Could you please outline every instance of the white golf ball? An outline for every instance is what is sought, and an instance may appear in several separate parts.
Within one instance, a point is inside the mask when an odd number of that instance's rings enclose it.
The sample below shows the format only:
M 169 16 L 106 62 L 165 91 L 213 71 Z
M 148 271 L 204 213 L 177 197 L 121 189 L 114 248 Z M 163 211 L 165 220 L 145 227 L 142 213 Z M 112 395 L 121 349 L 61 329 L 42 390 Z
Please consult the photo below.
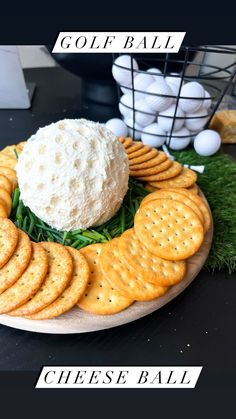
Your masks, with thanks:
M 147 95 L 145 99 L 147 103 L 153 111 L 162 111 L 168 108 L 171 104 L 173 100 L 173 98 L 167 96 L 172 96 L 173 94 L 172 90 L 171 89 L 164 80 L 160 80 L 151 84 L 147 89 Z
M 166 138 L 166 134 L 162 128 L 156 123 L 146 126 L 143 130 L 141 137 L 142 142 L 146 145 L 153 147 L 161 147 L 165 142 Z
M 166 131 L 170 131 L 172 127 L 173 122 L 174 124 L 173 130 L 177 131 L 183 126 L 185 119 L 185 114 L 178 106 L 176 110 L 176 104 L 172 104 L 169 108 L 165 110 L 160 112 L 157 120 L 162 129 Z
M 180 130 L 172 132 L 171 139 L 169 134 L 167 137 L 167 139 L 166 143 L 171 149 L 176 150 L 182 150 L 184 149 L 190 144 L 191 140 L 191 135 L 188 129 L 184 127 L 183 126 Z
M 150 74 L 144 73 L 140 73 L 134 78 L 133 82 L 133 86 L 135 91 L 135 97 L 137 97 L 137 99 L 145 98 L 146 92 L 149 85 L 153 83 L 153 78 Z
M 147 73 L 151 73 L 149 74 L 153 77 L 154 81 L 159 81 L 161 79 L 163 80 L 164 77 L 163 76 L 161 70 L 160 70 L 156 68 L 149 68 L 147 71 Z
M 200 109 L 201 106 L 205 97 L 205 91 L 202 85 L 197 82 L 190 82 L 183 85 L 181 89 L 180 96 L 186 98 L 180 98 L 179 103 L 179 105 L 184 112 L 194 112 Z
M 130 94 L 132 92 L 132 88 L 130 84 L 126 84 L 126 83 L 122 86 L 120 86 L 120 88 L 123 94 Z
M 156 116 L 145 101 L 141 99 L 135 103 L 135 122 L 144 127 L 150 124 L 155 120 Z
M 208 91 L 206 89 L 205 92 L 205 100 L 203 102 L 203 107 L 207 110 L 211 107 L 212 103 L 212 100 L 210 95 Z
M 208 130 L 204 130 L 198 134 L 195 138 L 194 142 L 194 146 L 195 150 L 199 155 L 204 156 L 210 156 L 216 153 L 219 149 L 221 145 L 221 138 L 217 131 L 210 130 L 206 129 Z
M 132 93 L 127 93 L 120 98 L 119 106 L 119 110 L 121 114 L 125 117 L 133 116 L 133 109 L 135 106 L 135 97 L 133 102 L 133 97 Z
M 186 114 L 185 125 L 185 127 L 189 129 L 191 131 L 197 131 L 203 128 L 206 123 L 208 119 L 208 114 L 206 109 L 204 108 L 202 108 L 197 111 L 192 113 L 190 113 Z
M 112 118 L 106 122 L 105 127 L 111 131 L 117 136 L 122 136 L 126 137 L 128 134 L 128 129 L 124 121 L 118 118 Z
M 135 140 L 139 140 L 141 137 L 141 135 L 143 128 L 141 125 L 137 124 L 137 122 L 134 123 L 133 118 L 129 118 L 124 120 L 128 128 L 128 132 L 129 136 Z
M 131 84 L 132 80 L 132 74 L 131 69 L 132 71 L 131 60 L 131 56 L 129 55 L 121 55 L 115 60 L 113 65 L 112 68 L 112 72 L 113 76 L 117 83 L 121 85 L 127 86 L 127 85 Z M 137 70 L 138 70 L 138 65 L 137 61 L 133 58 L 132 60 L 133 66 L 133 70 Z M 134 78 L 137 73 L 134 71 L 133 77 L 134 75 Z

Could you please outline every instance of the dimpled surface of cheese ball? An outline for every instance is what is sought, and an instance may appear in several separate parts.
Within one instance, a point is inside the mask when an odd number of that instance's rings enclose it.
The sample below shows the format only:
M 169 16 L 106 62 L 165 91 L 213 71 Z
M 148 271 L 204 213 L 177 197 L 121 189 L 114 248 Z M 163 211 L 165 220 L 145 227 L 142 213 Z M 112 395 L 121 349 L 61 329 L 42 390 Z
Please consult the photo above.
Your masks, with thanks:
M 120 206 L 128 187 L 129 168 L 127 156 L 122 145 L 111 131 L 97 123 L 83 119 L 72 120 L 66 119 L 39 129 L 28 141 L 18 161 L 17 168 L 17 173 L 21 197 L 25 205 L 29 207 L 36 215 L 51 226 L 59 230 L 68 231 L 87 228 L 95 225 L 99 225 L 111 218 Z

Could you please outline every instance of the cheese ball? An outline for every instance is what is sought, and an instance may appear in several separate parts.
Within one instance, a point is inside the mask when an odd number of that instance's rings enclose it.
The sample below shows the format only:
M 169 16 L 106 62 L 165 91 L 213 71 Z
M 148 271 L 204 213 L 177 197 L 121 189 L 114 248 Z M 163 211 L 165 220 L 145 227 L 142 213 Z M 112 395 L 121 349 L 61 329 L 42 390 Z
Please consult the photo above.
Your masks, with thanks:
M 65 119 L 39 129 L 27 142 L 19 158 L 17 168 L 16 167 L 22 202 L 27 206 L 41 219 L 52 227 L 64 231 L 69 231 L 79 229 L 85 229 L 105 222 L 111 218 L 119 208 L 128 189 L 129 167 L 127 155 L 122 145 L 111 131 L 97 123 L 83 119 L 72 120 Z

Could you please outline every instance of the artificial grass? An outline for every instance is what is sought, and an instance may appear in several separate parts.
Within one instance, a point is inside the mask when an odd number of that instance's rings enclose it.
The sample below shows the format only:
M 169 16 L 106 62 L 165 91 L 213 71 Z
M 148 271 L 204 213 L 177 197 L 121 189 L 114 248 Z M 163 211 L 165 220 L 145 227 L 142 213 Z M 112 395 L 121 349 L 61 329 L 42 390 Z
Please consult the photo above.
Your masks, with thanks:
M 204 165 L 205 169 L 203 174 L 198 174 L 198 183 L 200 187 L 207 199 L 211 208 L 214 222 L 214 233 L 212 245 L 208 258 L 205 264 L 205 268 L 214 272 L 215 269 L 221 270 L 225 268 L 231 273 L 236 271 L 236 163 L 230 156 L 222 152 L 218 152 L 215 156 L 205 157 L 200 156 L 193 150 L 185 150 L 180 152 L 172 152 L 178 162 L 183 164 L 196 165 Z

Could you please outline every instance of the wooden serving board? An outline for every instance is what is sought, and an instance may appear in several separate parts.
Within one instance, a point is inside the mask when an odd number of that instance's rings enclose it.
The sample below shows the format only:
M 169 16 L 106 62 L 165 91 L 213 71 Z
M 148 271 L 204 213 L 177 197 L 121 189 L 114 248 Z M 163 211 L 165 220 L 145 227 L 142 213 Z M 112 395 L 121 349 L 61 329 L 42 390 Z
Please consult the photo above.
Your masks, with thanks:
M 102 330 L 114 327 L 131 322 L 147 315 L 159 309 L 168 303 L 181 293 L 195 278 L 203 266 L 210 250 L 213 236 L 213 221 L 211 216 L 211 226 L 206 235 L 203 244 L 197 253 L 187 261 L 187 271 L 184 279 L 176 285 L 171 287 L 165 295 L 159 298 L 149 302 L 136 302 L 125 310 L 114 315 L 93 315 L 78 308 L 74 308 L 70 311 L 54 319 L 42 320 L 30 320 L 19 317 L 13 317 L 6 315 L 0 315 L 0 324 L 23 330 L 41 333 L 60 334 L 67 334 L 82 333 Z

